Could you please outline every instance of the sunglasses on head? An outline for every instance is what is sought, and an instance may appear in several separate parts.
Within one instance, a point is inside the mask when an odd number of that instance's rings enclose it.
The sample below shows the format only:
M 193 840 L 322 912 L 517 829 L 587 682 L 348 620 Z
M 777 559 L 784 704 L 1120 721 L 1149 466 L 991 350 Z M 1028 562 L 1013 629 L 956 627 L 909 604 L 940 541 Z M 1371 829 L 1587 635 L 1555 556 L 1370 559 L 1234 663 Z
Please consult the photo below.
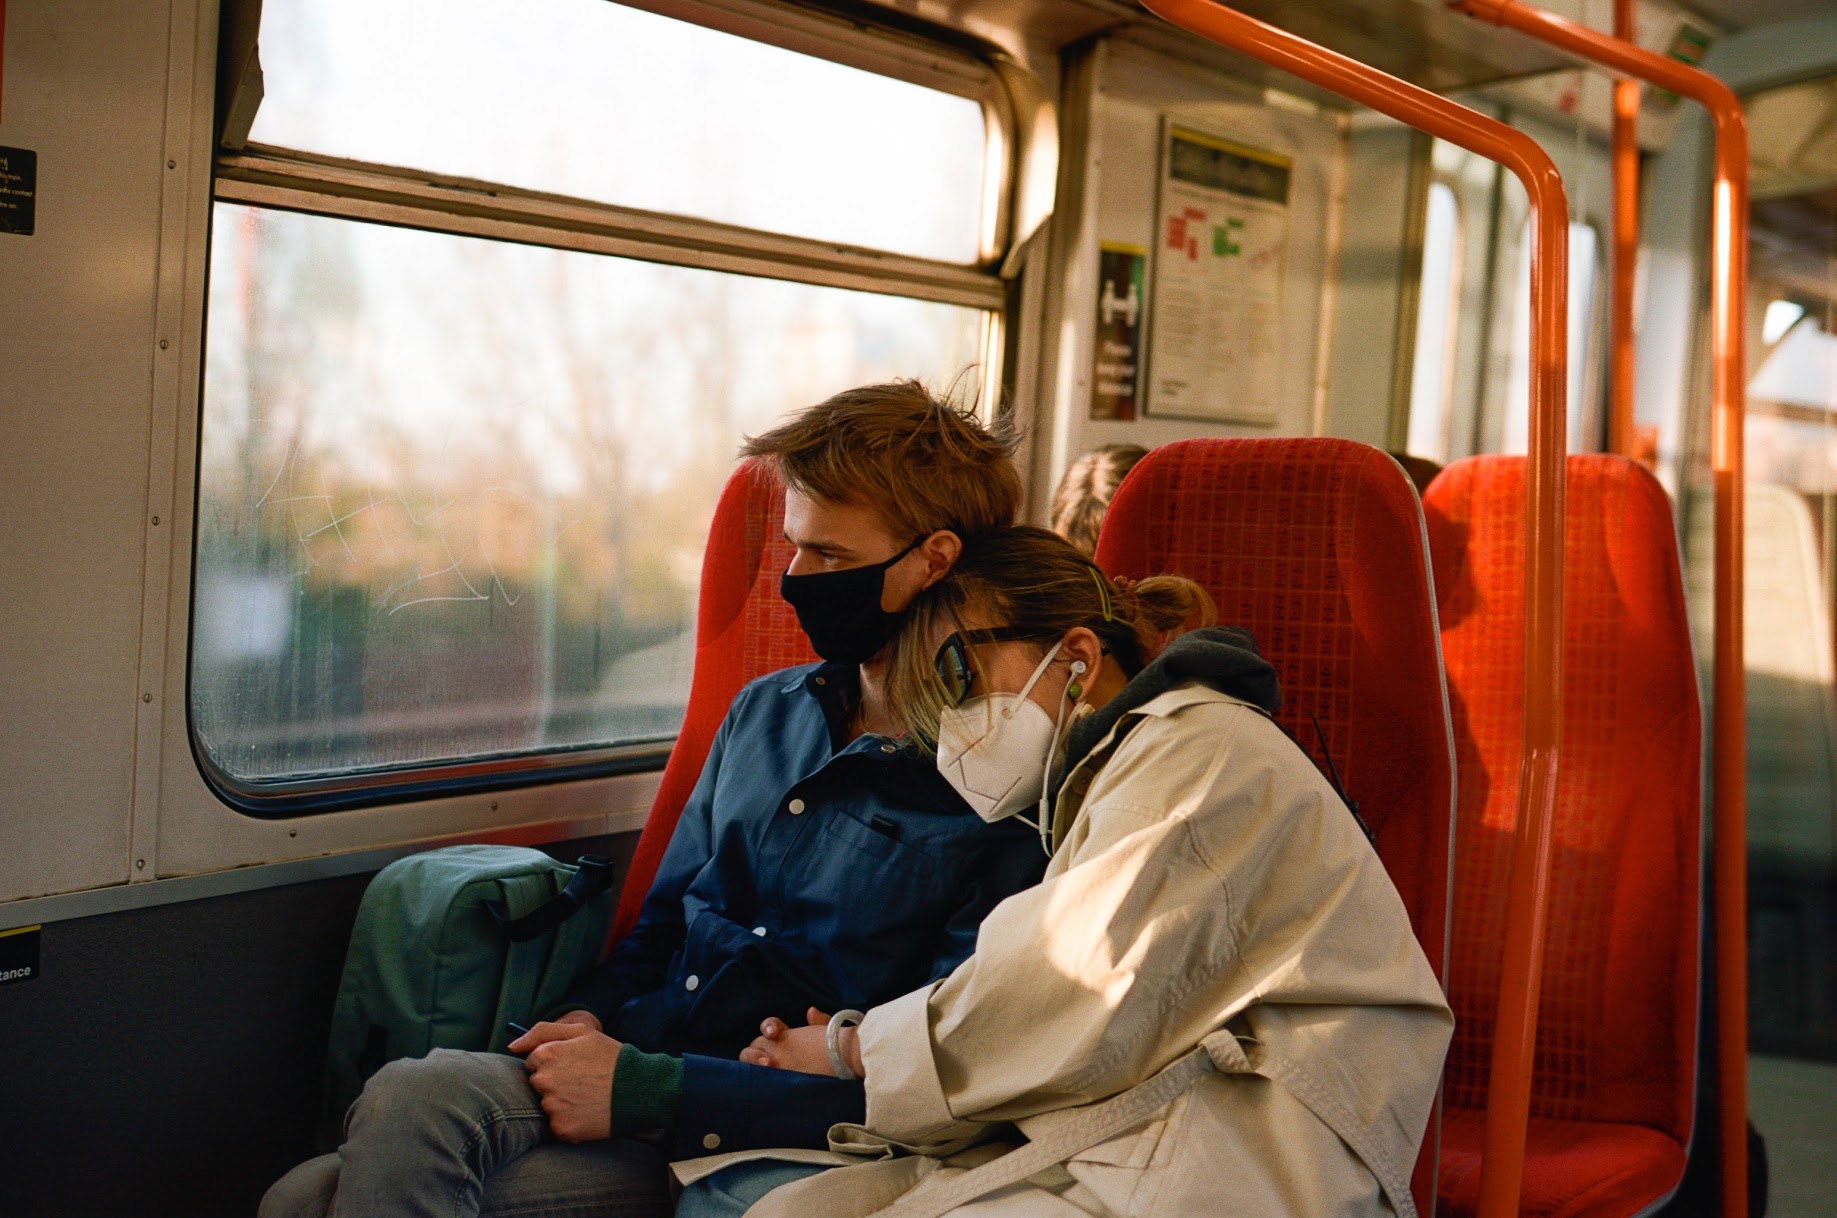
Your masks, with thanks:
M 951 706 L 961 705 L 970 695 L 976 675 L 969 662 L 968 647 L 979 644 L 1037 639 L 1052 637 L 1037 630 L 1013 626 L 953 632 L 940 647 L 933 662 Z

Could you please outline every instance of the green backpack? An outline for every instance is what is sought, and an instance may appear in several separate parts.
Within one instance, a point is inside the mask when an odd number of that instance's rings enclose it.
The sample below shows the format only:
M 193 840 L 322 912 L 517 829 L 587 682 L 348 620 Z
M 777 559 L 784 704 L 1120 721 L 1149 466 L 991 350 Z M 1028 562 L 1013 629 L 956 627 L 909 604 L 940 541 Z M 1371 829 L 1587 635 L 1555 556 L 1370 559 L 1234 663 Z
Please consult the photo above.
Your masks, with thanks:
M 328 1150 L 339 1142 L 344 1115 L 371 1075 L 392 1059 L 420 1057 L 440 1047 L 501 1052 L 515 1036 L 506 1026 L 510 1020 L 527 1025 L 556 1004 L 602 956 L 611 923 L 613 868 L 607 860 L 590 854 L 571 867 L 531 848 L 464 844 L 417 854 L 390 863 L 372 880 L 361 900 L 333 1012 L 328 1048 L 320 1142 Z

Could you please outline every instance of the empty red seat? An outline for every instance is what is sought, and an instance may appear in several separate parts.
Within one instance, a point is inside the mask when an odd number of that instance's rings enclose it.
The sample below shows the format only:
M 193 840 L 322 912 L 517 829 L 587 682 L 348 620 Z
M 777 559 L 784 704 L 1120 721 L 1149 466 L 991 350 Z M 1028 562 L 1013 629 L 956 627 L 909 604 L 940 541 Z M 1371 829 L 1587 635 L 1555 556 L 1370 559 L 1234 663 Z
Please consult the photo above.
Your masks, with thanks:
M 789 605 L 778 596 L 778 578 L 791 562 L 794 550 L 782 537 L 783 488 L 773 471 L 759 462 L 745 462 L 730 476 L 716 508 L 704 556 L 699 595 L 692 683 L 683 725 L 668 760 L 621 893 L 612 937 L 621 938 L 634 924 L 687 799 L 699 777 L 715 735 L 739 689 L 757 676 L 816 659 Z
M 1452 746 L 1422 518 L 1414 489 L 1399 465 L 1377 449 L 1342 439 L 1187 440 L 1155 449 L 1136 466 L 1118 491 L 1102 529 L 1095 558 L 1112 575 L 1183 574 L 1203 584 L 1218 602 L 1221 623 L 1248 628 L 1280 676 L 1283 702 L 1275 718 L 1326 772 L 1321 734 L 1341 782 L 1376 836 L 1377 850 L 1405 902 L 1420 942 L 1438 976 L 1444 975 L 1453 802 Z M 1419 1160 L 1414 1191 L 1425 1215 L 1434 1168 L 1432 1144 Z
M 1547 935 L 1521 1214 L 1538 1216 L 1633 1215 L 1676 1190 L 1691 1132 L 1698 1002 L 1700 715 L 1671 510 L 1661 487 L 1643 468 L 1622 458 L 1593 455 L 1568 458 L 1564 585 L 1564 718 L 1550 876 Z M 1525 459 L 1483 456 L 1452 465 L 1431 484 L 1426 507 L 1458 751 L 1459 801 L 1452 951 L 1448 981 L 1458 1026 L 1448 1062 L 1439 1203 L 1451 1214 L 1475 1212 L 1499 974 L 1510 845 L 1516 820 L 1523 725 Z

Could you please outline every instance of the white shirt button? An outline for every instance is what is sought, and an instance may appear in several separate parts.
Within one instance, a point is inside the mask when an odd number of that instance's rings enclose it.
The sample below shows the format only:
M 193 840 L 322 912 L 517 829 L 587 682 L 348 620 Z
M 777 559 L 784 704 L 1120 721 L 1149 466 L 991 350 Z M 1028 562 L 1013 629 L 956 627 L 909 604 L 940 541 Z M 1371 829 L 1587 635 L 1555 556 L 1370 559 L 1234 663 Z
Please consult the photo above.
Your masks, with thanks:
M 687 991 L 695 991 L 699 986 L 699 977 L 695 975 L 691 975 L 686 978 L 684 984 Z
M 718 1149 L 721 1144 L 721 1139 L 719 1135 L 714 1133 L 708 1133 L 702 1140 L 702 1144 L 704 1148 L 711 1151 Z
M 819 676 L 815 678 L 815 684 L 822 686 L 826 686 L 826 678 Z
M 757 926 L 752 929 L 752 934 L 758 937 L 764 937 L 768 934 L 766 926 Z
M 787 806 L 787 810 L 793 815 L 800 815 L 805 811 L 806 805 L 802 799 L 792 799 Z
M 881 751 L 885 754 L 893 754 L 898 750 L 894 744 L 884 744 L 881 746 Z

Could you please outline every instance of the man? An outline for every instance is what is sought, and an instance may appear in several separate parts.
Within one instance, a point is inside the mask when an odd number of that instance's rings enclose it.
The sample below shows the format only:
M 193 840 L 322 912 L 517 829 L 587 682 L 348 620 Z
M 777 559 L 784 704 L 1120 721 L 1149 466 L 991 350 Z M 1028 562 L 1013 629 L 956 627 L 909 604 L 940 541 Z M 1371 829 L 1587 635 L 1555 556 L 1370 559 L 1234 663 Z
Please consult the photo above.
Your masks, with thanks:
M 823 663 L 774 673 L 744 688 L 721 727 L 633 932 L 549 1020 L 510 1045 L 527 1059 L 446 1051 L 384 1067 L 352 1108 L 340 1152 L 301 1165 L 268 1192 L 262 1215 L 388 1215 L 669 1212 L 661 1160 L 764 1146 L 823 1146 L 829 1125 L 865 1116 L 860 1082 L 767 1070 L 736 1061 L 765 1017 L 797 1018 L 809 1007 L 868 1009 L 947 973 L 971 952 L 980 918 L 1004 897 L 1037 881 L 1045 862 L 1027 830 L 983 823 L 939 776 L 932 758 L 893 741 L 883 683 L 901 610 L 951 568 L 966 536 L 1011 523 L 1021 496 L 1007 441 L 909 381 L 847 391 L 746 444 L 742 453 L 774 464 L 786 486 L 785 534 L 797 552 L 780 585 Z

